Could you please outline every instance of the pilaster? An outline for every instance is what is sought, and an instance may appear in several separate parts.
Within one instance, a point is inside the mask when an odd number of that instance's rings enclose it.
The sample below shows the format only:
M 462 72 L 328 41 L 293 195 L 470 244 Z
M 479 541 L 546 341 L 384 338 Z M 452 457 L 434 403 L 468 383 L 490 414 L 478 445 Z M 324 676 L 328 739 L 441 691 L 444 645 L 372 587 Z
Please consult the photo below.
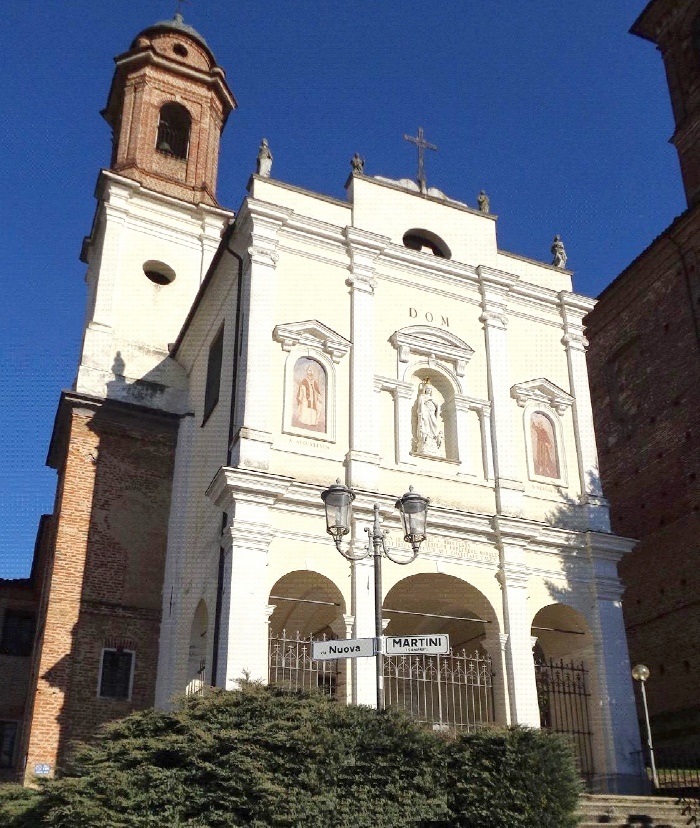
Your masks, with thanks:
M 531 635 L 531 621 L 527 603 L 530 572 L 525 560 L 527 546 L 533 535 L 531 528 L 518 522 L 496 516 L 492 521 L 497 534 L 501 560 L 498 577 L 502 590 L 505 632 L 508 636 L 505 651 L 511 724 L 519 724 L 539 729 L 540 721 Z
M 622 586 L 617 575 L 617 564 L 624 553 L 630 550 L 634 542 L 627 539 L 587 532 L 586 539 L 593 572 L 592 591 L 594 615 L 591 626 L 592 630 L 595 664 L 595 678 L 599 703 L 592 712 L 596 766 L 599 787 L 614 793 L 643 793 L 638 757 L 641 747 L 621 601 Z
M 489 396 L 491 407 L 491 438 L 496 494 L 497 513 L 516 517 L 521 514 L 524 486 L 519 477 L 516 462 L 517 453 L 512 404 L 509 391 L 511 384 L 507 337 L 507 297 L 514 278 L 479 265 L 477 271 L 482 299 L 482 312 L 480 319 L 484 328 Z
M 372 557 L 368 557 L 352 563 L 352 608 L 354 619 L 354 637 L 375 638 L 374 577 L 374 567 Z M 374 658 L 357 658 L 353 670 L 352 703 L 376 707 L 376 666 Z M 355 554 L 362 551 L 362 544 L 356 542 Z
M 231 448 L 232 464 L 239 467 L 264 470 L 268 468 L 272 441 L 272 410 L 269 402 L 272 397 L 272 332 L 274 328 L 275 310 L 273 298 L 276 294 L 276 269 L 278 258 L 279 231 L 287 222 L 292 211 L 248 198 L 238 217 L 249 239 L 247 266 L 244 267 L 241 300 L 241 344 L 237 379 L 235 421 L 237 428 Z
M 497 724 L 505 726 L 511 724 L 511 715 L 507 676 L 507 646 L 509 635 L 488 630 L 485 638 L 481 643 L 484 648 L 491 658 L 493 678 L 493 689 L 494 719 Z
M 610 526 L 608 505 L 603 496 L 600 478 L 585 351 L 588 343 L 583 334 L 583 316 L 593 308 L 594 302 L 562 290 L 559 294 L 560 308 L 564 330 L 562 341 L 566 351 L 571 394 L 573 398 L 572 409 L 577 456 L 578 471 L 583 503 L 587 513 L 589 527 L 595 531 L 610 532 Z
M 266 573 L 268 549 L 276 533 L 272 522 L 272 509 L 275 502 L 288 489 L 291 479 L 247 470 L 222 467 L 208 488 L 207 496 L 227 513 L 228 521 L 222 537 L 225 559 L 219 638 L 218 662 L 221 675 L 225 676 L 223 687 L 233 690 L 243 677 L 264 682 L 268 681 L 268 645 L 269 599 Z
M 377 407 L 374 398 L 374 368 L 377 363 L 375 349 L 375 309 L 374 294 L 377 284 L 374 274 L 377 260 L 389 242 L 387 238 L 348 226 L 344 231 L 350 262 L 350 275 L 347 282 L 351 289 L 351 335 L 352 345 L 350 371 L 350 450 L 347 456 L 347 483 L 352 486 L 368 490 L 377 490 L 379 452 Z
M 169 708 L 172 697 L 184 691 L 184 686 L 177 685 L 177 672 L 178 654 L 177 645 L 178 629 L 182 630 L 183 567 L 187 552 L 191 547 L 187 505 L 191 495 L 190 472 L 193 468 L 191 453 L 195 429 L 194 416 L 184 416 L 180 422 L 175 457 L 165 568 L 163 584 L 162 604 L 155 700 L 156 708 Z

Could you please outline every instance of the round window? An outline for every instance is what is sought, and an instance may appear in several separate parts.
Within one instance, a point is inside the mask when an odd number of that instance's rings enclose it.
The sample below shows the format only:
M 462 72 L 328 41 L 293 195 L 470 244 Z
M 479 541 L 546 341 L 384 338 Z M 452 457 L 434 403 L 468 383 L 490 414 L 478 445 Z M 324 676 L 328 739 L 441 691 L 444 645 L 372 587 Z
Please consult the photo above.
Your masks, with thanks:
M 143 264 L 143 272 L 149 280 L 158 285 L 168 285 L 174 280 L 176 275 L 174 270 L 163 262 L 154 260 L 150 260 Z

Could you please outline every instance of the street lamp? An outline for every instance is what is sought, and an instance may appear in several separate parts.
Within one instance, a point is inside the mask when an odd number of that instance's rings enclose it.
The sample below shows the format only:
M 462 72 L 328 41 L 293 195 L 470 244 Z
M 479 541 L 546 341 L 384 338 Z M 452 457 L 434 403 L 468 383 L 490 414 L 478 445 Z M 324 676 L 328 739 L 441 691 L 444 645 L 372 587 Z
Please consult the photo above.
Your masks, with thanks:
M 659 789 L 659 780 L 656 767 L 652 739 L 648 709 L 645 688 L 645 684 L 650 675 L 650 670 L 645 664 L 637 664 L 631 670 L 632 678 L 640 683 L 645 717 L 647 743 L 649 751 L 652 774 L 652 779 L 655 789 Z
M 405 565 L 414 561 L 418 554 L 420 545 L 426 539 L 426 523 L 428 499 L 414 492 L 412 486 L 395 504 L 401 515 L 404 531 L 404 540 L 411 545 L 412 553 L 408 559 L 394 558 L 385 543 L 387 532 L 382 527 L 378 503 L 373 504 L 374 518 L 372 527 L 365 527 L 368 537 L 368 548 L 359 554 L 341 548 L 341 539 L 350 532 L 352 502 L 355 498 L 354 492 L 338 480 L 320 494 L 326 509 L 327 532 L 333 537 L 337 549 L 349 561 L 358 561 L 372 555 L 374 566 L 375 630 L 377 709 L 384 710 L 382 632 L 382 584 L 381 559 L 383 554 L 394 563 Z

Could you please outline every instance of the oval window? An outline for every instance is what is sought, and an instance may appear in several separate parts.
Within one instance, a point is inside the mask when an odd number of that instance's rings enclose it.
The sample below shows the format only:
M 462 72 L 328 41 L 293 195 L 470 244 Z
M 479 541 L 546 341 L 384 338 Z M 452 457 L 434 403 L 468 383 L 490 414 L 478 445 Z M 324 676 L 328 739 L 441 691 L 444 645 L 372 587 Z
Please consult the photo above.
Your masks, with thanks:
M 143 272 L 149 280 L 158 285 L 168 285 L 174 280 L 176 275 L 174 270 L 164 263 L 156 260 L 150 260 L 143 264 Z

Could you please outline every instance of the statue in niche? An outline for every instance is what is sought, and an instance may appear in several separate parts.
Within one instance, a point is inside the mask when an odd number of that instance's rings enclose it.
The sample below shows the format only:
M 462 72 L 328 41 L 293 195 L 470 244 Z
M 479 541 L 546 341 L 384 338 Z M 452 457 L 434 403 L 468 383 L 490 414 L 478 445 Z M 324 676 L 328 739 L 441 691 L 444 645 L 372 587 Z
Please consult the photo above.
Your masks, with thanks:
M 561 236 L 557 234 L 554 238 L 551 248 L 551 250 L 553 257 L 552 265 L 560 268 L 565 268 L 567 260 L 567 256 Z
M 322 366 L 313 359 L 303 357 L 296 361 L 294 369 L 294 408 L 291 422 L 292 426 L 319 432 L 326 432 L 326 373 Z
M 540 412 L 534 412 L 531 416 L 530 426 L 533 461 L 533 468 L 536 475 L 556 479 L 560 477 L 556 446 L 556 442 L 553 424 L 550 418 Z
M 440 420 L 439 407 L 433 396 L 433 388 L 429 378 L 420 385 L 417 403 L 417 435 L 418 451 L 425 454 L 437 454 L 442 446 L 443 436 Z
M 270 177 L 273 157 L 266 138 L 262 138 L 257 158 L 257 174 L 262 177 Z
M 485 214 L 490 214 L 490 201 L 487 195 L 484 190 L 481 190 L 478 196 L 477 200 L 480 211 Z
M 358 153 L 355 153 L 351 160 L 352 173 L 364 174 L 365 159 L 361 157 Z

